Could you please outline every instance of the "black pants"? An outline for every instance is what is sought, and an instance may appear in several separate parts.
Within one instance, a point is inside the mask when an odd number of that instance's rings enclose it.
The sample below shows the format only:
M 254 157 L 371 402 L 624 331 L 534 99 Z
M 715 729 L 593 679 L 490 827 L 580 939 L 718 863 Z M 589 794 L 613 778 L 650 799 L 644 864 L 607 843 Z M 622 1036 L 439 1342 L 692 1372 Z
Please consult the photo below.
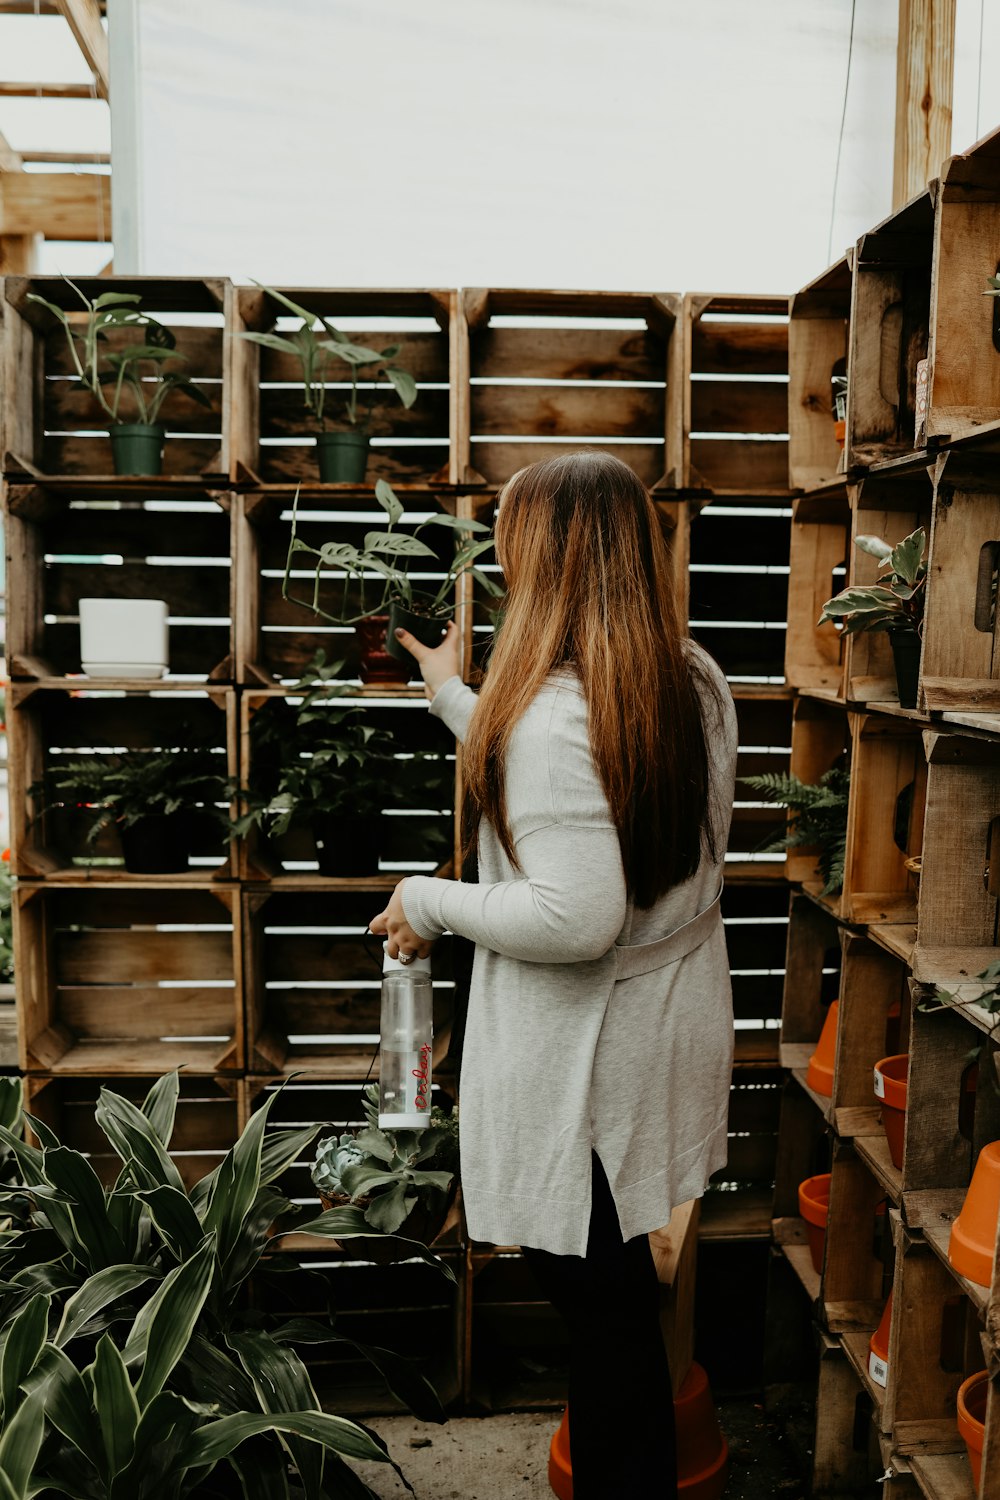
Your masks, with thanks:
M 645 1234 L 623 1242 L 611 1191 L 598 1153 L 592 1151 L 593 1199 L 586 1256 L 556 1255 L 528 1246 L 522 1251 L 543 1292 L 568 1323 L 571 1339 L 569 1418 L 574 1500 L 616 1500 L 642 1495 L 654 1500 L 674 1500 L 677 1495 L 675 1424 L 670 1373 L 659 1322 L 659 1286 L 648 1238 Z

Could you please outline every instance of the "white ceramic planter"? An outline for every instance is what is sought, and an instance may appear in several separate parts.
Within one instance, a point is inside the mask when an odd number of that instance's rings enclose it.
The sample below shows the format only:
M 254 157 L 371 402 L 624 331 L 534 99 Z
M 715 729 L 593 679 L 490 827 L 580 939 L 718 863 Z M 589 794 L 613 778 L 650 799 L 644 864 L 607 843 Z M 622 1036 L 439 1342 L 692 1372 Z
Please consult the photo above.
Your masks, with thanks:
M 168 606 L 164 600 L 85 598 L 79 601 L 82 669 L 90 677 L 141 678 L 162 678 L 168 667 Z

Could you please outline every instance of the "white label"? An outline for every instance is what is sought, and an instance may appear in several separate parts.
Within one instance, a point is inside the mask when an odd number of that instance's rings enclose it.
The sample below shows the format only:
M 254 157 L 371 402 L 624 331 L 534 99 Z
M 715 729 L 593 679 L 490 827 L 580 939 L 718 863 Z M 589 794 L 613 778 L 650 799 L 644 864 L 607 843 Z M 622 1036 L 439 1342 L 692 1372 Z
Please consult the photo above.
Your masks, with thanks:
M 872 1350 L 869 1356 L 869 1375 L 872 1381 L 883 1387 L 887 1386 L 888 1365 Z
M 874 1071 L 874 1093 L 876 1098 L 885 1099 L 885 1087 L 883 1075 L 876 1069 Z

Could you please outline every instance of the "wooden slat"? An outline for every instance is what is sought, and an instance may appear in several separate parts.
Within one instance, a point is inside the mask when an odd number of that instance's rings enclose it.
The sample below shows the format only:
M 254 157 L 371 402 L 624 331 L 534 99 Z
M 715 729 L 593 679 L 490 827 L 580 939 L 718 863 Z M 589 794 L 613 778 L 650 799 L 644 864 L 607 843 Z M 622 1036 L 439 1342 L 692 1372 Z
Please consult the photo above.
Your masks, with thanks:
M 170 980 L 231 980 L 233 976 L 232 938 L 225 932 L 188 932 L 180 933 L 127 930 L 102 932 L 65 932 L 59 935 L 56 946 L 56 974 L 59 985 L 107 984 Z
M 544 380 L 616 381 L 663 381 L 665 376 L 665 352 L 662 340 L 649 330 L 490 327 L 475 332 L 473 376 L 478 380 L 530 378 Z
M 0 232 L 7 234 L 41 233 L 48 239 L 88 241 L 111 241 L 111 179 L 109 174 L 83 173 L 25 173 L 5 174 L 0 182 Z

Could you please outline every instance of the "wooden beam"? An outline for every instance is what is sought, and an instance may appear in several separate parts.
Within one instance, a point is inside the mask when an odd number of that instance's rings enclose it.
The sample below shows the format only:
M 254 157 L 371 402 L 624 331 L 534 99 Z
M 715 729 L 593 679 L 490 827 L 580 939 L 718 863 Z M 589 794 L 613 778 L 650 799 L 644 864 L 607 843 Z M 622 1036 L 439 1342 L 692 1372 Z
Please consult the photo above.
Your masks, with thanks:
M 109 174 L 61 173 L 22 173 L 4 173 L 0 180 L 0 235 L 27 235 L 40 233 L 51 239 L 102 241 L 111 239 L 111 179 Z
M 893 201 L 894 211 L 925 188 L 928 182 L 939 175 L 942 162 L 951 154 L 951 138 L 956 0 L 899 0 Z
M 99 95 L 107 101 L 109 97 L 109 76 L 110 72 L 108 40 L 102 21 L 100 8 L 96 0 L 57 0 L 58 9 L 66 19 L 74 36 L 95 79 Z
M 95 165 L 110 165 L 110 153 L 106 152 L 42 151 L 26 150 L 19 153 L 23 162 L 31 164 L 38 163 L 74 165 L 78 164 Z
M 0 86 L 0 98 L 13 97 L 73 99 L 97 99 L 96 84 L 75 83 L 17 82 L 1 81 Z
M 4 136 L 0 132 L 0 172 L 6 172 L 19 171 L 23 169 L 23 157 L 11 147 Z

